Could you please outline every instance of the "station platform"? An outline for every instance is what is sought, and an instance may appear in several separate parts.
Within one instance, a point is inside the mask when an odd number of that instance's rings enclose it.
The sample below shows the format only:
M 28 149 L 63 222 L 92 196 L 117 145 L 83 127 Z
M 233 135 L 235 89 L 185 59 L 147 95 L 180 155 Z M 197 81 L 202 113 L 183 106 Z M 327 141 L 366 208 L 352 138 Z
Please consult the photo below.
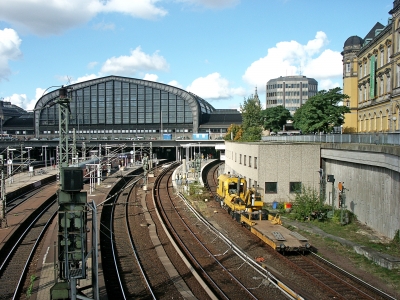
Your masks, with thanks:
M 190 184 L 196 181 L 198 181 L 203 187 L 204 185 L 201 175 L 205 166 L 217 160 L 215 159 L 202 159 L 201 162 L 200 173 L 196 172 L 195 172 L 194 168 L 190 167 L 190 165 L 192 161 L 183 161 L 182 164 L 175 169 L 172 176 L 172 183 L 175 190 L 180 189 L 178 190 L 184 189 Z M 186 162 L 186 166 L 182 165 Z
M 44 179 L 58 174 L 58 169 L 54 169 L 51 167 L 47 167 L 49 168 L 44 168 L 36 170 L 32 173 L 26 172 L 18 173 L 9 178 L 5 179 L 5 185 L 6 195 L 22 188 L 31 184 L 35 184 L 36 182 L 39 187 L 41 181 Z

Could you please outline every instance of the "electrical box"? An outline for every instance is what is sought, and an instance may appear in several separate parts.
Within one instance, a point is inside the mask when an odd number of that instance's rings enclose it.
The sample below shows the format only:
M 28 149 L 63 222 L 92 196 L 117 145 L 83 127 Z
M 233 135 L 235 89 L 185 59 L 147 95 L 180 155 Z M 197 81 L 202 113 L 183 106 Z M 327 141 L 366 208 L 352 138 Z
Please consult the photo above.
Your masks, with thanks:
M 66 167 L 61 169 L 63 173 L 62 175 L 61 190 L 69 192 L 78 191 L 82 190 L 84 185 L 83 178 L 83 171 L 81 168 L 77 167 Z
M 327 182 L 335 182 L 335 180 L 334 175 L 327 175 Z

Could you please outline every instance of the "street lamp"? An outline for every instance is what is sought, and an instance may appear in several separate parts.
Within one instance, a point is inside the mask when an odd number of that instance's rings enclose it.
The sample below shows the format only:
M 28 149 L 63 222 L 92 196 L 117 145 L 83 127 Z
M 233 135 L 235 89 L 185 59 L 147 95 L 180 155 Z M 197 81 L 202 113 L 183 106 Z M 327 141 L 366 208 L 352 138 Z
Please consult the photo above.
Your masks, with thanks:
M 200 152 L 201 154 L 200 147 L 201 142 L 198 142 L 199 146 L 199 156 L 201 159 L 201 155 Z
M 12 148 L 7 147 L 7 162 L 8 170 L 9 184 L 13 183 L 13 181 L 14 181 L 12 176 L 13 170 L 13 151 L 17 150 Z
M 108 146 L 106 143 L 105 149 L 106 149 L 107 165 L 107 176 L 109 176 L 111 172 L 110 156 L 110 152 L 111 146 Z
M 31 147 L 26 147 L 24 148 L 28 150 L 28 171 L 30 175 L 31 176 L 32 176 L 30 166 L 30 150 L 33 148 Z
M 47 170 L 47 149 L 48 145 L 43 145 L 42 148 L 42 159 L 43 157 L 43 147 L 44 149 L 44 156 L 45 166 L 45 170 Z

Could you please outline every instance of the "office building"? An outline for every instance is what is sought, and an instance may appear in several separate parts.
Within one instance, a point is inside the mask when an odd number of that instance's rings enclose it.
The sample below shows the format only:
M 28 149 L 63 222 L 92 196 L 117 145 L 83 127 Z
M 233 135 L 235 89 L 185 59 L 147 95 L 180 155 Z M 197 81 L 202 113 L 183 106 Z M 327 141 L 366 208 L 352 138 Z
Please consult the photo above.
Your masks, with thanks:
M 282 77 L 269 80 L 266 86 L 266 108 L 276 107 L 281 105 L 290 111 L 292 115 L 299 108 L 311 97 L 316 95 L 318 91 L 318 83 L 315 79 L 304 76 L 288 76 Z

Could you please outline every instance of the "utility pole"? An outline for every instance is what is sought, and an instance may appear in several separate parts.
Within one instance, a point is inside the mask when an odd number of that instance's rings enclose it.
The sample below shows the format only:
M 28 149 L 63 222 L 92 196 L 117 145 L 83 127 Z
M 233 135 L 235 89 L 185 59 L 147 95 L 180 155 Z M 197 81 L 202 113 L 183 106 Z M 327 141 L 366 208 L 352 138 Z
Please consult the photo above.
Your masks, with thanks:
M 73 136 L 71 148 L 71 158 L 72 164 L 78 164 L 77 150 L 76 147 L 76 132 L 74 127 L 73 129 Z
M 4 166 L 4 162 L 3 155 L 0 155 L 0 202 L 1 200 L 0 207 L 0 214 L 1 228 L 5 228 L 9 226 L 7 224 L 6 211 L 6 192 L 5 185 Z
M 58 155 L 60 187 L 57 194 L 59 207 L 58 214 L 58 265 L 60 282 L 56 282 L 50 290 L 51 295 L 50 299 L 57 299 L 66 298 L 74 300 L 81 297 L 77 289 L 77 280 L 86 278 L 87 242 L 86 223 L 87 225 L 87 192 L 83 190 L 83 170 L 77 167 L 68 167 L 68 124 L 70 109 L 70 99 L 67 94 L 67 88 L 63 87 L 59 90 L 59 98 L 49 105 L 58 104 L 59 112 L 59 138 Z M 93 258 L 93 264 L 97 264 L 97 258 Z M 96 289 L 99 289 L 96 283 Z
M 333 218 L 334 214 L 334 211 L 335 207 L 334 209 L 335 193 L 335 185 L 334 187 L 335 180 L 334 175 L 327 175 L 327 182 L 331 182 L 332 184 L 332 211 L 330 212 L 328 212 L 328 217 Z

